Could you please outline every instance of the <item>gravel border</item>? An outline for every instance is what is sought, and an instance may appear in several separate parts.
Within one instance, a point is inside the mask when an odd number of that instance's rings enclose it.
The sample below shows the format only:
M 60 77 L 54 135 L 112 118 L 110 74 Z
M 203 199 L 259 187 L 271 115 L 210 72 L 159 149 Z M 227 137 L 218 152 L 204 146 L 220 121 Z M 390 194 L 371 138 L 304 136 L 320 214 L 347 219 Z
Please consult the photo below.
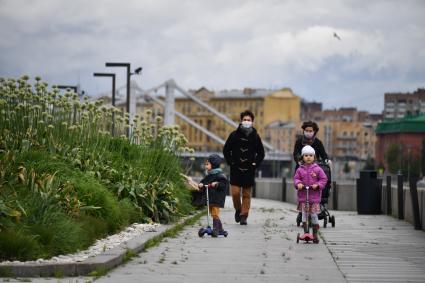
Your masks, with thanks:
M 51 277 L 74 276 L 87 275 L 94 271 L 105 272 L 119 265 L 125 261 L 127 253 L 140 253 L 144 248 L 146 242 L 164 234 L 168 231 L 179 225 L 186 225 L 189 221 L 203 213 L 201 212 L 183 218 L 173 224 L 168 225 L 152 224 L 133 224 L 120 233 L 108 237 L 97 241 L 93 246 L 86 250 L 70 255 L 54 257 L 48 260 L 40 259 L 33 261 L 24 262 L 16 261 L 10 262 L 8 261 L 0 263 L 0 277 Z

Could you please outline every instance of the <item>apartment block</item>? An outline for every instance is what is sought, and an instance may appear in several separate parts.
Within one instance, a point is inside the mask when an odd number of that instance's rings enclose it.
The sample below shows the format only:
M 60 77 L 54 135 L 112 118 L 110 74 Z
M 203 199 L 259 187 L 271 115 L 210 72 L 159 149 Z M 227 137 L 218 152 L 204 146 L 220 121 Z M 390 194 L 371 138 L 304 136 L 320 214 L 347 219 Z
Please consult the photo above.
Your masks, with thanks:
M 412 115 L 425 114 L 425 88 L 419 88 L 412 93 L 385 93 L 384 104 L 384 119 L 401 119 L 408 115 Z

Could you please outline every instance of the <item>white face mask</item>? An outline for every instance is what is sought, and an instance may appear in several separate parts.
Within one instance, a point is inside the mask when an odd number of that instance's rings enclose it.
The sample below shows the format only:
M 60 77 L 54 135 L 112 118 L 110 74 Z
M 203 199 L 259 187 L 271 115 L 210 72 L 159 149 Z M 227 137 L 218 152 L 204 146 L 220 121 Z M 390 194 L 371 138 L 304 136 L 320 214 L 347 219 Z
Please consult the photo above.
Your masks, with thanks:
M 252 122 L 250 121 L 242 121 L 242 127 L 247 128 L 247 129 L 252 127 Z
M 314 132 L 304 132 L 304 136 L 308 139 L 310 139 L 314 136 Z

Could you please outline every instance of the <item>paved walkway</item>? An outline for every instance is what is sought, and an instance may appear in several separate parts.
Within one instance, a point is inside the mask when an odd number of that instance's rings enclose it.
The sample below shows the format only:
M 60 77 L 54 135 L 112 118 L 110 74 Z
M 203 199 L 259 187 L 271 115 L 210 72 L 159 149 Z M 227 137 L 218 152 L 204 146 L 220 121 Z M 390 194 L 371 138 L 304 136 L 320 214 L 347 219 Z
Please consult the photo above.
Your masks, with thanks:
M 95 280 L 98 282 L 277 282 L 425 282 L 425 232 L 415 231 L 411 224 L 386 216 L 365 216 L 350 212 L 333 212 L 336 218 L 336 228 L 321 228 L 323 240 L 318 244 L 296 244 L 296 235 L 301 229 L 295 225 L 295 216 L 294 205 L 270 200 L 254 199 L 247 227 L 234 223 L 230 199 L 226 199 L 226 207 L 222 213 L 225 228 L 229 231 L 229 237 L 223 238 L 197 237 L 197 231 L 207 221 L 204 217 L 200 223 L 185 229 L 175 238 L 169 238 L 158 246 L 150 249 L 126 264 L 111 271 L 107 275 Z M 33 278 L 31 282 L 85 282 L 93 278 L 84 278 L 40 279 Z

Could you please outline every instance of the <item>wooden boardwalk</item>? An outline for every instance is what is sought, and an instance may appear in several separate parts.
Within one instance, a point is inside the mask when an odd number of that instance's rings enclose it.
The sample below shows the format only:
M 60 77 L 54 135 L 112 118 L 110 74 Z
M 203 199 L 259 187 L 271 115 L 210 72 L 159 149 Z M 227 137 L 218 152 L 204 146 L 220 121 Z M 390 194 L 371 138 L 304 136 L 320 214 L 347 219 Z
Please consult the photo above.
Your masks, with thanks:
M 348 282 L 425 282 L 425 232 L 414 230 L 411 224 L 388 216 L 380 215 L 375 216 L 371 215 L 361 215 L 351 212 L 336 212 L 337 226 L 335 229 L 323 229 L 323 234 L 326 244 L 336 263 Z

